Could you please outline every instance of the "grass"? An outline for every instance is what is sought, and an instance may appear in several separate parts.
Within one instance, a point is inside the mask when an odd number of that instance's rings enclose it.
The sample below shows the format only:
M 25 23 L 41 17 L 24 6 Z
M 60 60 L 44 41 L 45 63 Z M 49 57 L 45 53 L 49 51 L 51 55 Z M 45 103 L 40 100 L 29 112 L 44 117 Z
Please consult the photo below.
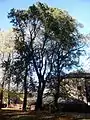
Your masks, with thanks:
M 23 112 L 19 110 L 19 111 L 10 109 L 8 110 L 0 110 L 0 120 L 90 120 L 90 114 L 88 114 L 82 113 L 84 114 L 78 113 L 67 113 L 59 114 L 61 113 L 57 114 L 51 114 L 43 112 L 35 113 L 36 112 L 29 113 L 31 112 Z
M 52 117 L 41 117 L 29 116 L 22 116 L 17 118 L 13 118 L 10 120 L 75 120 L 70 118 L 64 117 L 56 117 L 58 118 Z
M 20 116 L 22 117 L 11 118 L 11 120 L 37 120 L 37 118 L 36 117 L 26 116 Z
M 51 114 L 43 112 L 35 113 L 36 112 L 29 113 L 31 112 L 25 112 L 14 110 L 1 110 L 0 113 L 0 120 L 70 120 L 70 116 L 69 119 L 66 115 L 66 117 L 61 117 L 60 115 L 60 117 L 53 114 Z

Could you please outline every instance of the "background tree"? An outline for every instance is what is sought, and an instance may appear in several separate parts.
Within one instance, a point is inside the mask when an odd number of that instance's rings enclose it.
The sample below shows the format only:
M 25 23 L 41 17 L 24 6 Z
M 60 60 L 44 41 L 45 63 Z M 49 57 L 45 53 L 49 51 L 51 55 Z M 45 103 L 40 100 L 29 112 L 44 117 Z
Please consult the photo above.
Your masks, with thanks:
M 0 56 L 1 60 L 0 58 L 1 66 L 2 71 L 3 69 L 2 78 L 2 83 L 1 98 L 1 105 L 3 102 L 3 95 L 4 85 L 10 83 L 6 78 L 7 77 L 6 73 L 7 75 L 7 71 L 9 68 L 10 67 L 6 65 L 9 65 L 7 63 L 9 62 L 8 59 L 9 61 L 8 57 L 9 55 L 9 58 L 12 53 L 14 49 L 14 34 L 12 30 L 13 29 L 6 31 L 0 31 L 0 46 L 1 44 L 0 49 Z
M 63 77 L 66 73 L 66 71 L 72 69 L 74 67 L 79 67 L 79 62 L 80 56 L 83 52 L 84 51 L 83 49 L 84 43 L 82 42 L 82 38 L 83 38 L 81 34 L 78 31 L 79 24 L 70 16 L 68 14 L 65 10 L 64 12 L 64 16 L 62 13 L 61 15 L 61 11 L 57 9 L 55 9 L 53 15 L 54 13 L 54 17 L 58 18 L 54 21 L 57 21 L 57 28 L 55 32 L 56 32 L 55 35 L 55 40 L 56 40 L 53 45 L 53 68 L 51 76 L 51 77 L 48 79 L 53 79 L 54 83 L 53 83 L 55 91 L 55 95 L 54 93 L 55 99 L 55 105 L 57 109 L 58 107 L 58 106 L 57 102 L 59 97 L 60 87 L 60 82 L 61 82 Z M 51 80 L 50 81 L 50 83 L 52 83 Z M 56 13 L 58 14 L 55 14 Z

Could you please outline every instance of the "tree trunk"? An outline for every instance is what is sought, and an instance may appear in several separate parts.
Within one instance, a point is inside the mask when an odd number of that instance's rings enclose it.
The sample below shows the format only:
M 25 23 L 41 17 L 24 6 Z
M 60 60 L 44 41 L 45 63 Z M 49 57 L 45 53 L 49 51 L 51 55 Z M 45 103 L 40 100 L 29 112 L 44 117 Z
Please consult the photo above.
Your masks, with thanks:
M 0 110 L 3 103 L 3 94 L 4 84 L 4 80 L 1 87 L 0 100 L 1 98 L 0 102 L 1 106 L 0 104 Z
M 28 68 L 26 68 L 24 81 L 24 94 L 23 107 L 23 111 L 26 111 L 27 99 L 27 76 Z
M 8 108 L 10 104 L 10 79 L 8 82 Z
M 42 102 L 43 92 L 45 88 L 45 82 L 43 78 L 42 82 L 40 79 L 39 83 L 38 92 L 36 104 L 36 111 L 41 110 L 42 110 Z M 42 78 L 42 77 L 41 76 L 41 78 Z
M 42 108 L 42 99 L 43 93 L 42 95 L 42 90 L 38 90 L 38 94 L 36 104 L 36 111 L 43 109 Z
M 19 83 L 17 81 L 17 94 L 18 92 Z
M 59 107 L 58 109 L 58 103 L 59 93 L 60 81 L 60 74 L 61 70 L 60 67 L 60 63 L 59 58 L 60 60 L 60 55 L 59 54 L 61 53 L 58 52 L 57 67 L 57 79 L 56 88 L 56 92 L 54 96 L 54 99 L 55 111 L 58 111 Z
M 60 82 L 58 80 L 58 83 L 56 87 L 56 92 L 54 96 L 54 100 L 55 110 L 58 111 L 59 109 L 58 104 L 59 92 Z
M 87 80 L 85 78 L 85 86 L 86 96 L 87 106 L 88 104 L 88 94 L 87 85 L 87 81 L 86 83 Z
M 56 88 L 56 92 L 54 96 L 54 103 L 56 111 L 57 111 L 61 108 L 58 108 L 61 106 L 58 106 L 58 100 L 60 92 L 60 88 L 59 90 L 61 80 L 62 80 L 58 74 L 58 76 Z

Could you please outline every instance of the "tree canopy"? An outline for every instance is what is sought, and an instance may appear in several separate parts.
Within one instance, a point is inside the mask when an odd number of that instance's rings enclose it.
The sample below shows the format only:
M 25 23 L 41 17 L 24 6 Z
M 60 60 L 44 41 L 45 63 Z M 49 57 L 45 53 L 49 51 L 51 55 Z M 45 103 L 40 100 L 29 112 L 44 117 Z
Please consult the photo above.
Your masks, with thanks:
M 32 74 L 30 73 L 36 73 L 38 80 L 37 99 L 36 106 L 36 110 L 41 109 L 42 107 L 42 101 L 43 93 L 45 88 L 48 83 L 47 81 L 51 82 L 54 77 L 56 77 L 54 84 L 56 83 L 55 87 L 56 91 L 56 104 L 59 96 L 59 89 L 61 80 L 60 78 L 63 73 L 65 73 L 66 68 L 68 70 L 72 68 L 72 66 L 77 66 L 79 62 L 79 58 L 83 50 L 82 51 L 82 46 L 83 46 L 81 41 L 83 36 L 79 33 L 78 29 L 79 25 L 78 22 L 69 15 L 68 12 L 61 10 L 61 9 L 49 7 L 48 5 L 38 2 L 38 3 L 31 6 L 26 10 L 18 10 L 13 8 L 8 15 L 8 18 L 11 19 L 11 23 L 13 24 L 13 29 L 15 32 L 15 39 L 16 37 L 15 44 L 15 49 L 16 49 L 14 62 L 18 64 L 14 65 L 14 70 L 18 69 L 19 72 L 20 70 L 20 74 L 23 75 L 24 79 L 25 100 L 26 102 L 27 92 L 27 79 L 29 75 L 29 78 Z

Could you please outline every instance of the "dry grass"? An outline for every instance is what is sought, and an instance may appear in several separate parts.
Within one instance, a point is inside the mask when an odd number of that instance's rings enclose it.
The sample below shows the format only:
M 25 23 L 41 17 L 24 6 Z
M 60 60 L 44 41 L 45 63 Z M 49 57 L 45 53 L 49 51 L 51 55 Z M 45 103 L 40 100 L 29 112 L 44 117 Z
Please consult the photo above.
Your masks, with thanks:
M 18 111 L 14 109 L 15 110 L 9 109 L 3 109 L 5 110 L 1 110 L 0 113 L 0 120 L 90 120 L 90 114 L 78 114 L 76 113 L 75 115 L 73 114 L 72 113 L 66 114 L 66 113 L 61 115 L 59 114 L 52 114 L 44 112 L 37 112 L 39 113 L 34 112 L 30 113 L 31 112 L 23 112 L 19 110 Z M 79 116 L 80 116 L 80 117 L 76 119 L 76 117 L 74 116 Z

